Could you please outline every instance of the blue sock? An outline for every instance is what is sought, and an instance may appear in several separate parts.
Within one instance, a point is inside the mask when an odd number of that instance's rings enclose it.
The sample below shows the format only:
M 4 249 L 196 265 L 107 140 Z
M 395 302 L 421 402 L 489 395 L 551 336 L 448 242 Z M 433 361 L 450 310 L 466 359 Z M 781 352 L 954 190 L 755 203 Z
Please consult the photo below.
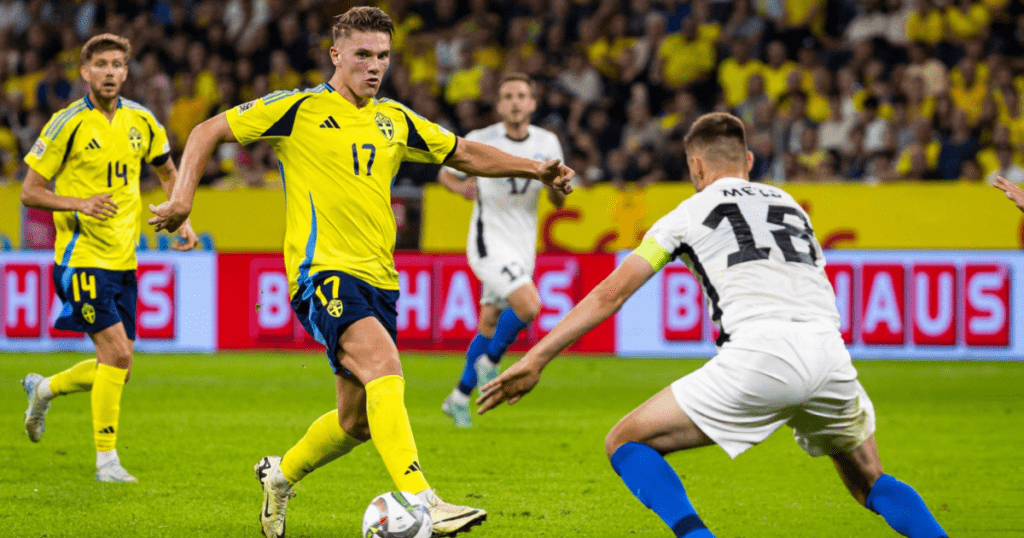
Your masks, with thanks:
M 887 474 L 883 474 L 873 485 L 866 499 L 866 507 L 882 516 L 890 526 L 899 533 L 910 538 L 947 538 L 947 534 L 937 522 L 918 493 L 910 486 Z
M 463 372 L 458 385 L 458 390 L 467 396 L 471 394 L 477 383 L 477 376 L 475 368 L 475 362 L 478 357 L 486 352 L 492 339 L 487 338 L 480 334 L 477 334 L 470 344 L 466 354 L 466 360 Z
M 519 334 L 528 325 L 517 317 L 512 308 L 506 308 L 499 317 L 496 327 L 494 336 L 491 340 L 487 350 L 487 354 L 493 362 L 498 363 L 509 347 L 517 338 Z
M 687 498 L 685 490 L 678 476 L 662 456 L 649 446 L 640 443 L 630 442 L 618 448 L 611 458 L 611 464 L 633 494 L 646 506 L 652 510 L 672 529 L 676 537 L 697 538 L 715 538 L 706 527 Z

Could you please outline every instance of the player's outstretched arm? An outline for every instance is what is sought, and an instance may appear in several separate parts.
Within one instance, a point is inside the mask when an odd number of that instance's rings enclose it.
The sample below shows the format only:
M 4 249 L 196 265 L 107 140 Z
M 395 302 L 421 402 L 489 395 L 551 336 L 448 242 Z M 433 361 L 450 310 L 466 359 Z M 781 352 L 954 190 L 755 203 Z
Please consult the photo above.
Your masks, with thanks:
M 542 369 L 573 342 L 619 310 L 626 300 L 636 292 L 656 272 L 649 261 L 636 254 L 631 254 L 560 321 L 552 331 L 543 338 L 518 361 L 492 381 L 481 388 L 481 395 L 477 402 L 480 406 L 477 412 L 481 415 L 503 402 L 516 403 L 538 383 Z
M 469 201 L 475 201 L 477 198 L 477 189 L 476 178 L 473 176 L 469 176 L 462 180 L 450 172 L 443 168 L 441 168 L 438 175 L 438 182 L 451 192 L 461 196 Z
M 30 168 L 22 184 L 20 196 L 21 203 L 27 207 L 51 211 L 76 211 L 90 216 L 102 221 L 112 218 L 120 207 L 113 201 L 111 193 L 101 193 L 86 199 L 59 195 L 46 188 L 47 180 L 34 169 Z
M 1002 177 L 997 177 L 996 183 L 993 184 L 993 186 L 1003 191 L 1007 198 L 1013 201 L 1021 211 L 1024 211 L 1024 191 L 1018 186 Z
M 168 157 L 164 163 L 154 168 L 160 180 L 162 188 L 170 200 L 172 196 L 174 187 L 177 181 L 178 173 L 172 159 Z M 181 240 L 179 243 L 172 243 L 171 248 L 180 251 L 185 251 L 192 250 L 199 242 L 188 218 L 184 223 L 179 227 L 177 231 Z
M 495 178 L 512 177 L 519 177 L 538 180 L 566 194 L 572 191 L 570 181 L 575 175 L 574 171 L 557 160 L 552 160 L 542 163 L 541 162 L 512 155 L 486 144 L 459 138 L 456 150 L 443 164 L 474 176 Z
M 190 212 L 196 189 L 213 151 L 221 142 L 232 142 L 236 140 L 228 124 L 225 113 L 221 113 L 195 127 L 190 133 L 182 156 L 180 173 L 168 201 L 156 206 L 150 204 L 149 209 L 155 216 L 149 219 L 148 223 L 155 226 L 155 231 L 167 230 L 173 232 L 184 224 Z

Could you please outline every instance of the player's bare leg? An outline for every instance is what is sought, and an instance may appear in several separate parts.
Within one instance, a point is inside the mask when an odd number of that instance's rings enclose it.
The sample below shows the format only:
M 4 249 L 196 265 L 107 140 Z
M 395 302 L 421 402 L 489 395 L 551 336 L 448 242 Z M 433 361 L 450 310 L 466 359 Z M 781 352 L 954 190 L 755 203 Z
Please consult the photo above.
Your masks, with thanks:
M 124 386 L 130 377 L 130 373 L 133 360 L 133 342 L 128 338 L 122 323 L 117 323 L 100 331 L 89 335 L 96 348 L 98 366 L 91 393 L 94 438 L 97 451 L 97 467 L 96 480 L 106 482 L 137 482 L 136 478 L 129 474 L 121 465 L 116 449 L 116 433 L 119 425 L 120 401 Z
M 441 409 L 447 415 L 460 427 L 470 427 L 472 423 L 469 401 L 473 390 L 488 383 L 500 374 L 500 361 L 508 347 L 518 336 L 522 329 L 535 319 L 541 308 L 541 302 L 538 291 L 531 281 L 518 286 L 506 299 L 510 308 L 503 309 L 494 303 L 481 304 L 478 326 L 478 333 L 471 342 L 466 354 L 466 360 L 459 382 L 453 391 L 444 401 Z
M 713 537 L 695 511 L 678 476 L 663 458 L 663 454 L 715 444 L 712 440 L 693 422 L 679 406 L 670 388 L 665 388 L 618 422 L 606 437 L 606 450 L 613 467 L 633 494 L 646 506 L 651 509 L 672 529 L 676 536 L 691 538 L 704 538 Z
M 372 438 L 398 490 L 416 493 L 429 507 L 434 526 L 434 533 L 438 535 L 450 535 L 470 529 L 486 520 L 486 512 L 478 509 L 450 504 L 441 500 L 426 482 L 418 458 L 418 454 L 404 401 L 405 386 L 397 349 L 389 334 L 376 318 L 364 318 L 353 323 L 340 338 L 340 346 L 343 352 L 342 366 L 353 374 L 365 387 L 367 421 Z
M 948 536 L 935 519 L 917 492 L 910 486 L 901 482 L 890 475 L 885 474 L 879 456 L 876 440 L 873 435 L 852 451 L 831 456 L 840 477 L 852 495 L 861 505 L 883 516 L 888 524 L 899 533 L 910 538 L 944 538 Z

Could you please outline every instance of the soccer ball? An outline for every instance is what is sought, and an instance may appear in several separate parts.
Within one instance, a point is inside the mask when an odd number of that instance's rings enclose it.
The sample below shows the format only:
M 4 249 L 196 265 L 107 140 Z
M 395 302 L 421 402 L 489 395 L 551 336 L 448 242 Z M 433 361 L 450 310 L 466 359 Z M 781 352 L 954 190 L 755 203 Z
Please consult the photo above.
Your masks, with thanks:
M 364 514 L 362 528 L 362 534 L 364 538 L 428 538 L 432 535 L 433 527 L 428 508 L 417 496 L 406 492 L 387 492 L 376 497 L 370 504 Z

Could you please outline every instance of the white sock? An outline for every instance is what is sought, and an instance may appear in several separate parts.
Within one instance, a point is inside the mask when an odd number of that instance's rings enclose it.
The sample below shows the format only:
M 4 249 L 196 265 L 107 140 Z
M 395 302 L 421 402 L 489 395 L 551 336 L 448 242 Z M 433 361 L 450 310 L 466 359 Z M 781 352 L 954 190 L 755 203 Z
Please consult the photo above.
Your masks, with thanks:
M 97 468 L 100 468 L 112 462 L 119 462 L 118 455 L 116 449 L 111 450 L 103 452 L 97 452 Z
M 46 399 L 50 399 L 54 396 L 50 388 L 50 378 L 46 377 L 37 385 L 36 390 L 40 397 Z
M 451 398 L 454 403 L 469 405 L 470 396 L 463 393 L 456 387 L 451 394 Z

